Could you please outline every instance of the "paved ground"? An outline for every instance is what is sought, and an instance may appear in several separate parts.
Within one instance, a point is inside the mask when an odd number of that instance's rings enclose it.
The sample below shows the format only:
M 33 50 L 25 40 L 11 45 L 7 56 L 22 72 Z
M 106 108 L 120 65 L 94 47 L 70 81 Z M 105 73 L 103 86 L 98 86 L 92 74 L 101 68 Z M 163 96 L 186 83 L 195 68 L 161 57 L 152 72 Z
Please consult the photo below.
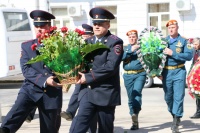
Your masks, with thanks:
M 163 99 L 163 93 L 162 88 L 158 87 L 151 88 L 147 88 L 143 90 L 143 103 L 142 110 L 139 116 L 140 125 L 140 129 L 136 131 L 130 131 L 129 129 L 131 125 L 131 120 L 129 114 L 128 115 L 129 110 L 127 104 L 127 99 L 126 92 L 124 86 L 122 86 L 122 105 L 117 107 L 116 109 L 115 122 L 115 126 L 114 133 L 171 133 L 171 132 L 170 128 L 172 119 L 170 114 L 168 113 L 166 105 Z M 200 131 L 200 119 L 193 120 L 188 117 L 193 114 L 195 110 L 195 100 L 192 99 L 187 93 L 187 88 L 186 90 L 186 94 L 184 108 L 184 112 L 185 110 L 184 117 L 180 120 L 182 120 L 180 128 L 181 133 L 199 133 Z M 16 97 L 19 89 L 0 89 L 0 94 L 1 108 L 2 114 L 4 117 L 13 104 Z M 27 123 L 25 122 L 17 133 L 39 133 L 39 125 L 38 112 L 36 112 L 35 118 L 31 123 Z M 73 91 L 73 86 L 69 91 L 68 93 L 63 93 L 63 110 L 65 110 L 69 101 L 69 99 Z M 62 119 L 62 124 L 60 129 L 60 133 L 68 133 L 71 122 L 66 120 Z M 7 95 L 5 91 L 11 95 L 7 98 L 9 99 L 1 99 L 2 95 Z M 19 79 L 19 77 L 17 78 L 15 79 Z M 14 78 L 14 77 L 12 77 L 13 80 Z

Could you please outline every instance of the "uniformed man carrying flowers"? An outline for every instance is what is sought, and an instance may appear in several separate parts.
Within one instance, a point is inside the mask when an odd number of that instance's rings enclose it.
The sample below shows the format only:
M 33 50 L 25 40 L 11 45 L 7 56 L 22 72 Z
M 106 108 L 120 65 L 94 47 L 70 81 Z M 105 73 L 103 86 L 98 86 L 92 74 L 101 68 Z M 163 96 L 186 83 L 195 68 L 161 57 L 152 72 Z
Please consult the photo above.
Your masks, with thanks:
M 130 112 L 130 114 L 132 118 L 132 125 L 131 130 L 135 130 L 139 129 L 138 116 L 139 113 L 141 109 L 142 101 L 142 92 L 146 79 L 146 73 L 143 68 L 138 58 L 136 51 L 139 47 L 137 44 L 138 35 L 137 30 L 132 30 L 128 32 L 127 33 L 127 34 L 129 42 L 128 47 L 127 45 L 124 49 L 123 59 L 122 57 L 123 63 L 124 72 L 123 76 L 125 85 L 127 91 L 128 99 L 128 104 Z
M 187 40 L 181 36 L 178 32 L 178 27 L 179 29 L 178 22 L 175 20 L 171 20 L 167 22 L 166 27 L 168 28 L 168 32 L 169 34 L 166 38 L 168 41 L 168 48 L 164 49 L 163 53 L 167 55 L 167 59 L 165 65 L 162 75 L 163 83 L 163 87 L 165 94 L 165 100 L 167 104 L 168 108 L 168 110 L 171 114 L 173 117 L 173 121 L 171 129 L 172 129 L 172 133 L 179 133 L 179 131 L 178 127 L 180 123 L 180 119 L 183 115 L 183 105 L 185 93 L 186 76 L 185 61 L 187 61 L 191 60 L 193 55 L 193 51 L 191 45 L 187 44 Z

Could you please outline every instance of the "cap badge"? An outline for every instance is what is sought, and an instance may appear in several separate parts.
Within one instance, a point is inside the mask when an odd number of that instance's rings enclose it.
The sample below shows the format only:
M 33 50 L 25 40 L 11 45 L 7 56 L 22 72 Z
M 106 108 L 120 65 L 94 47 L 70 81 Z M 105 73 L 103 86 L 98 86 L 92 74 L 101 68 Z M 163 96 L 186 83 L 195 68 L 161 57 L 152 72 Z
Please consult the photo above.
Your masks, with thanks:
M 96 13 L 95 18 L 98 18 L 100 16 L 97 14 Z
M 38 16 L 37 21 L 40 21 L 42 19 L 39 17 Z

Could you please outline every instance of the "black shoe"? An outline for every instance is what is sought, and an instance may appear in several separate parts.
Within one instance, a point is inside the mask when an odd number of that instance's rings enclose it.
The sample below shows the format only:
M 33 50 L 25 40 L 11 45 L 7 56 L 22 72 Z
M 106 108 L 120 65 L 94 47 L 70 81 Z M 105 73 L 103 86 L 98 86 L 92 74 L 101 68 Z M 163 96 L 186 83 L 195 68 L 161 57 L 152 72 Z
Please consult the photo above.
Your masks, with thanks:
M 139 114 L 133 114 L 131 118 L 132 118 L 132 122 L 133 122 L 131 127 L 130 130 L 138 130 L 139 128 L 138 115 Z
M 195 113 L 194 115 L 189 118 L 193 119 L 197 119 L 200 118 L 200 114 Z
M 171 130 L 172 128 L 172 133 L 180 133 L 182 132 L 179 132 L 179 128 L 180 122 L 180 120 L 181 122 L 180 117 L 177 117 L 175 116 L 172 123 L 172 127 Z
M 0 127 L 0 133 L 10 133 L 9 129 L 7 128 L 6 128 L 2 127 L 4 128 Z
M 30 123 L 33 119 L 29 116 L 28 115 L 25 121 L 28 123 Z
M 138 130 L 139 128 L 138 123 L 133 123 L 133 124 L 130 129 L 131 130 Z
M 60 114 L 62 118 L 64 118 L 69 121 L 72 121 L 73 117 L 71 114 L 71 113 L 63 111 L 60 113 Z

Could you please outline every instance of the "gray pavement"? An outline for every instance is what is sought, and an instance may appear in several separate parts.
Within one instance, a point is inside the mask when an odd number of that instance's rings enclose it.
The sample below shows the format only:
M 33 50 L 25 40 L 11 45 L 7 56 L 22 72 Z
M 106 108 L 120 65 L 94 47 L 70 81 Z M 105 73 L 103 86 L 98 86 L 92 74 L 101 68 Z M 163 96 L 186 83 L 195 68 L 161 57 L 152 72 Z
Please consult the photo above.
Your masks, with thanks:
M 168 113 L 167 108 L 163 96 L 163 92 L 161 87 L 145 88 L 143 91 L 143 103 L 142 110 L 139 116 L 140 129 L 136 131 L 130 131 L 129 129 L 131 126 L 131 118 L 129 114 L 129 111 L 127 103 L 128 98 L 127 97 L 126 91 L 123 85 L 122 80 L 122 106 L 117 106 L 115 116 L 115 123 L 114 133 L 171 133 L 170 129 L 172 118 L 170 114 Z M 200 119 L 192 119 L 188 118 L 196 111 L 195 100 L 191 98 L 188 93 L 186 88 L 186 92 L 184 108 L 184 116 L 181 120 L 180 131 L 183 133 L 200 133 Z M 2 87 L 0 90 L 0 95 L 1 110 L 3 118 L 12 106 L 19 90 L 20 89 L 7 89 Z M 39 125 L 38 112 L 37 110 L 34 120 L 30 123 L 24 123 L 17 133 L 39 133 Z M 74 87 L 72 86 L 68 93 L 63 93 L 63 109 L 61 110 L 66 110 L 68 103 Z M 60 133 L 68 133 L 70 126 L 71 122 L 64 119 L 62 119 L 62 123 L 60 129 Z M 9 93 L 11 95 L 7 99 L 1 98 Z M 21 79 L 18 77 L 10 77 L 13 79 Z

